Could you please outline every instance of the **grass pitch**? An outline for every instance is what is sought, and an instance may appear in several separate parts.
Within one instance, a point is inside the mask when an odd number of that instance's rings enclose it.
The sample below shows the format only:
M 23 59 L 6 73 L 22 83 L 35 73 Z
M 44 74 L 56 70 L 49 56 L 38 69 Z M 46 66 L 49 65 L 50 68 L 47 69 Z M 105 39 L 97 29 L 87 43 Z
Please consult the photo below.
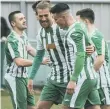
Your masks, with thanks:
M 1 109 L 13 109 L 10 96 L 7 90 L 3 90 L 0 92 L 1 94 Z M 37 102 L 39 98 L 40 95 L 40 91 L 36 91 L 35 97 L 36 101 Z M 51 109 L 61 109 L 61 105 L 53 105 Z

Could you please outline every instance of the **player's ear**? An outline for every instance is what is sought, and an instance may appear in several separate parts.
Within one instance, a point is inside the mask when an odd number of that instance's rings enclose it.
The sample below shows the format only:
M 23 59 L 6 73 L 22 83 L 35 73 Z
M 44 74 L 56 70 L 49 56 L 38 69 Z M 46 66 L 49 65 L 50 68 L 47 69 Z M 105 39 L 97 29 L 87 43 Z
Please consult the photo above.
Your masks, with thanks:
M 39 20 L 39 18 L 37 14 L 36 15 L 37 20 Z
M 89 20 L 88 19 L 84 19 L 85 23 L 88 24 Z
M 54 18 L 52 13 L 50 13 L 51 17 Z
M 15 26 L 15 22 L 13 21 L 11 21 L 11 25 L 14 27 Z

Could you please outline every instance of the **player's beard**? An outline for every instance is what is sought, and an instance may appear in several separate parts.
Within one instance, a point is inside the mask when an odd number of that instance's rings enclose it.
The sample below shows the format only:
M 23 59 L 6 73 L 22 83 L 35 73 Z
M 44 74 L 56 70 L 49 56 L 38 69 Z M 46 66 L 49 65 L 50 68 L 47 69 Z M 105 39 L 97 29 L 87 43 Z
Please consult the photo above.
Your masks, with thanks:
M 45 21 L 40 21 L 41 26 L 44 28 L 48 28 L 50 26 L 50 22 L 47 20 Z

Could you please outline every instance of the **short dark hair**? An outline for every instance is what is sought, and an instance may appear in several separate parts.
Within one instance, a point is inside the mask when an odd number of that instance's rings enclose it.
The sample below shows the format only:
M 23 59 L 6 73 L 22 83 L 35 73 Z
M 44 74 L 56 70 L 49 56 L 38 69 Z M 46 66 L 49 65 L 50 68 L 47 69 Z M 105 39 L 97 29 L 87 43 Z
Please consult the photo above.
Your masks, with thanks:
M 42 2 L 40 1 L 41 0 L 37 1 L 32 5 L 32 9 L 36 12 L 36 7 L 38 4 L 38 3 Z
M 50 12 L 53 13 L 53 14 L 62 12 L 70 9 L 68 5 L 64 3 L 59 3 L 57 4 L 51 8 Z
M 84 8 L 86 9 L 83 9 L 77 12 L 76 15 L 80 15 L 80 17 L 84 19 L 86 18 L 91 22 L 89 23 L 94 23 L 95 17 L 94 11 L 93 10 L 89 8 Z
M 8 19 L 11 25 L 12 20 L 13 22 L 14 20 L 14 15 L 22 12 L 20 11 L 14 11 L 10 13 L 8 17 Z
M 76 16 L 80 15 L 80 11 L 82 10 L 80 10 L 76 12 Z
M 41 2 L 43 1 L 41 0 L 37 1 L 32 5 L 32 9 L 36 12 L 37 15 L 36 9 L 37 5 Z M 50 3 L 50 0 L 48 0 L 44 2 Z

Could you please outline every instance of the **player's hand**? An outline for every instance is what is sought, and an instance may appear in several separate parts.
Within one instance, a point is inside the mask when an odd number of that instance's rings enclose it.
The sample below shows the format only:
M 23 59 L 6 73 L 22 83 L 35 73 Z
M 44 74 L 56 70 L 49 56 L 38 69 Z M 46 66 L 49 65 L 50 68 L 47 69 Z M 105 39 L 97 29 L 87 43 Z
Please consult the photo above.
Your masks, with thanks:
M 86 50 L 87 54 L 90 55 L 95 51 L 95 47 L 92 45 L 88 46 L 87 45 Z
M 74 81 L 70 81 L 67 86 L 67 88 L 66 92 L 69 94 L 73 94 L 75 90 L 76 86 L 76 82 Z
M 33 80 L 31 79 L 28 80 L 28 85 L 27 86 L 30 93 L 33 94 L 34 93 L 33 86 Z
M 26 45 L 25 47 L 27 52 L 31 51 L 33 49 L 30 45 Z
M 42 63 L 43 64 L 45 65 L 49 63 L 50 61 L 51 60 L 47 57 L 44 57 Z

